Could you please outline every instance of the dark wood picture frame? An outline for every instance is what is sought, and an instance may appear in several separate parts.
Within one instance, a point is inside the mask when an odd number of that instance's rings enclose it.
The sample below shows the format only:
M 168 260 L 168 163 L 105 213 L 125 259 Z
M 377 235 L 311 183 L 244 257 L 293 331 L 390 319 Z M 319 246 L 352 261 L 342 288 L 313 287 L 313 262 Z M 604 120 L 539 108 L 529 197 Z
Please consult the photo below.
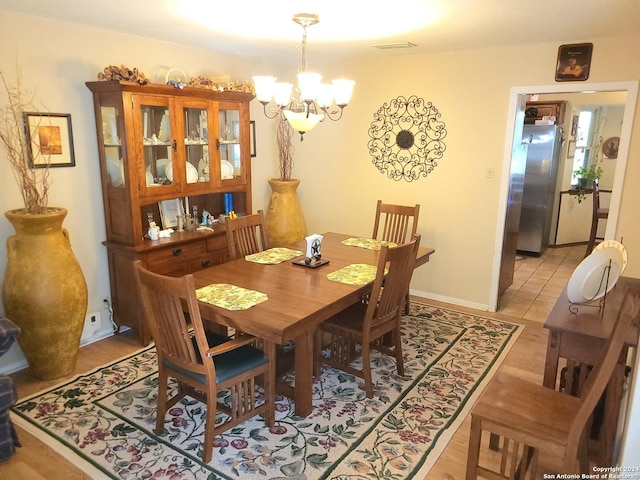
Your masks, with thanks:
M 561 45 L 558 50 L 558 54 L 556 68 L 555 80 L 559 82 L 572 81 L 584 81 L 588 79 L 593 49 L 593 43 L 583 43 L 581 44 L 575 44 Z
M 256 157 L 257 154 L 256 149 L 256 125 L 254 120 L 250 121 L 250 141 L 251 147 L 250 153 L 251 151 L 251 158 Z
M 71 118 L 71 114 L 32 112 L 23 112 L 25 135 L 29 152 L 29 163 L 31 168 L 64 167 L 75 167 L 75 159 Z

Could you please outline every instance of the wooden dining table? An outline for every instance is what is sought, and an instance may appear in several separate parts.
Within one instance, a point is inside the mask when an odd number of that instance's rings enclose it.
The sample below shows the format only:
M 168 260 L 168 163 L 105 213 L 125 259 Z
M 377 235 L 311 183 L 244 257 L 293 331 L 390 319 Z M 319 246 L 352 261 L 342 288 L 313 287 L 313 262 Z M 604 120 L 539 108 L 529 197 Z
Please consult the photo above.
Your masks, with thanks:
M 366 264 L 377 266 L 379 251 L 355 246 L 344 245 L 342 241 L 356 236 L 330 232 L 324 233 L 321 248 L 321 258 L 329 262 L 316 268 L 302 266 L 292 263 L 304 256 L 274 264 L 259 264 L 240 258 L 193 273 L 196 289 L 214 284 L 228 284 L 267 294 L 268 300 L 243 310 L 231 310 L 202 301 L 198 303 L 204 318 L 278 344 L 283 345 L 293 340 L 295 344 L 294 354 L 295 386 L 284 391 L 293 393 L 296 415 L 305 416 L 311 413 L 312 407 L 314 336 L 319 324 L 358 301 L 371 290 L 372 282 L 362 285 L 352 285 L 327 279 L 327 275 L 351 264 Z M 436 250 L 428 247 L 420 247 L 416 260 L 415 267 L 424 265 Z M 286 247 L 303 252 L 307 251 L 305 239 Z

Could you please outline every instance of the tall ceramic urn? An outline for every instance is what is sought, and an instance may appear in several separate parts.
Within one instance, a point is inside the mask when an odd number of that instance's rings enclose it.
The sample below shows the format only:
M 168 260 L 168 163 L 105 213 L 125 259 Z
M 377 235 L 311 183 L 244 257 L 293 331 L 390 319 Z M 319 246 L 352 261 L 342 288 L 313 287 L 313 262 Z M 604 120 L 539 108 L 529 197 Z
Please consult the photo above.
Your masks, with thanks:
M 87 308 L 87 286 L 79 264 L 72 250 L 67 230 L 61 227 L 67 213 L 67 209 L 49 207 L 44 214 L 28 214 L 25 209 L 12 210 L 5 213 L 17 233 L 7 239 L 7 264 L 2 289 L 2 299 L 6 315 L 22 329 L 18 340 L 34 376 L 40 379 L 53 379 L 67 375 L 74 369 Z
M 270 247 L 279 247 L 302 239 L 307 235 L 306 224 L 297 194 L 297 188 L 300 182 L 296 179 L 285 180 L 275 179 L 271 179 L 267 181 L 271 187 L 272 191 L 268 208 L 265 217 L 265 233 Z

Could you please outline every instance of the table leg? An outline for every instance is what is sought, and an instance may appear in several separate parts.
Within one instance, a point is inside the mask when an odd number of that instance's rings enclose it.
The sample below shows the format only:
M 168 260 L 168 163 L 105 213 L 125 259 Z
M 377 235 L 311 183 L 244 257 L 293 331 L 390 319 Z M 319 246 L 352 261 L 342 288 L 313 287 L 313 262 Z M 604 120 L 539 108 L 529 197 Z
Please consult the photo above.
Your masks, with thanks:
M 295 391 L 294 398 L 296 415 L 307 417 L 312 411 L 313 368 L 313 360 L 315 329 L 309 329 L 295 339 Z
M 555 390 L 559 359 L 560 340 L 561 334 L 553 330 L 550 330 L 548 336 L 548 343 L 546 353 L 543 381 L 544 386 Z

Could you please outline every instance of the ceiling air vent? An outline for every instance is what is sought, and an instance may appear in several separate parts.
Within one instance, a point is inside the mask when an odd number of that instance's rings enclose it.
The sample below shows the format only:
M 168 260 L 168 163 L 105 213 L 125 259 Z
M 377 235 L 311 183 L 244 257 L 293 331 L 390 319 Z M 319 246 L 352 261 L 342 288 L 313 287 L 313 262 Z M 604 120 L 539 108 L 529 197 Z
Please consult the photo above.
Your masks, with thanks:
M 413 43 L 409 42 L 400 42 L 396 43 L 392 43 L 384 44 L 373 45 L 374 48 L 383 49 L 392 49 L 409 48 L 416 47 L 417 45 Z

